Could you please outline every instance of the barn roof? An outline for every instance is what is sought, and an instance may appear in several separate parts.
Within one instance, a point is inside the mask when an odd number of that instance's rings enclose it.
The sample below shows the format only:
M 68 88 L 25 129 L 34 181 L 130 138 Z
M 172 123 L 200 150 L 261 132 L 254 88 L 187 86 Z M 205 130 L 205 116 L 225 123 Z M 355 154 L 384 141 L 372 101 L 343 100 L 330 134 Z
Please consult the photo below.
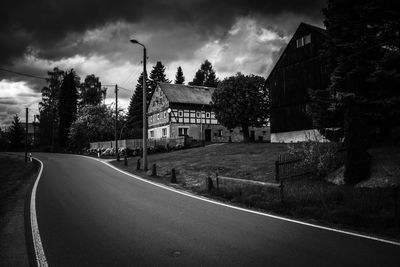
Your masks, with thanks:
M 167 98 L 170 103 L 194 104 L 206 105 L 210 105 L 212 95 L 215 89 L 216 88 L 198 86 L 180 85 L 176 84 L 162 83 L 158 83 L 158 85 L 162 91 L 163 91 Z
M 327 32 L 325 29 L 312 25 L 302 22 L 301 22 L 296 30 L 293 35 L 291 39 L 279 57 L 269 75 L 266 80 L 266 84 L 274 72 L 276 68 L 279 64 L 281 60 L 289 46 L 290 43 L 295 41 L 294 38 L 294 37 L 299 29 L 303 27 L 305 27 L 311 30 L 328 38 L 329 37 Z

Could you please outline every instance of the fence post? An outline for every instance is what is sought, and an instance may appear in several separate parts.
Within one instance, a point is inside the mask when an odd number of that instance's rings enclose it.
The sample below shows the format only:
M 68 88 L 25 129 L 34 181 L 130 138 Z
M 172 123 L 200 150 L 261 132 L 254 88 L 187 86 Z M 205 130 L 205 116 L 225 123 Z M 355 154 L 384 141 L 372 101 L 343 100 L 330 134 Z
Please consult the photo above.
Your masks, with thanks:
M 126 152 L 125 151 L 124 160 L 124 165 L 127 166 L 128 164 Z
M 283 180 L 281 180 L 280 183 L 280 193 L 281 201 L 283 204 L 284 200 L 284 187 Z
M 216 183 L 217 189 L 219 192 L 219 177 L 217 172 L 216 174 Z
M 279 160 L 276 160 L 275 163 L 275 178 L 276 182 L 279 182 Z
M 176 175 L 175 168 L 172 168 L 171 173 L 171 183 L 177 183 Z
M 213 188 L 213 184 L 212 180 L 210 176 L 207 176 L 206 179 L 206 186 L 208 191 L 211 191 Z
M 157 176 L 156 166 L 155 162 L 152 167 L 152 176 Z
M 139 170 L 140 170 L 140 158 L 138 158 L 137 161 L 137 165 L 136 169 Z

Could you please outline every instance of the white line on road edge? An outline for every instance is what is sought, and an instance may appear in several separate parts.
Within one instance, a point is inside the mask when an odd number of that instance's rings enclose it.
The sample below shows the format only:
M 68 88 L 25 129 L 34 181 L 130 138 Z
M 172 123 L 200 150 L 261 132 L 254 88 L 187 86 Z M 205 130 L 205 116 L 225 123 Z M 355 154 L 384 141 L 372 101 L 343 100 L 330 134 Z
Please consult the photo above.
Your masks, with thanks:
M 182 191 L 160 184 L 150 181 L 135 175 L 122 170 L 114 166 L 109 163 L 96 158 L 80 155 L 73 155 L 77 156 L 89 158 L 100 162 L 122 173 L 144 182 L 154 185 L 158 187 L 166 189 L 183 195 L 197 199 L 211 203 L 227 207 L 238 210 L 260 215 L 272 218 L 286 221 L 308 226 L 321 229 L 340 233 L 372 240 L 390 244 L 400 246 L 400 242 L 393 241 L 370 236 L 342 230 L 327 227 L 296 220 L 278 216 L 270 214 L 252 210 L 243 208 L 220 202 L 214 200 L 199 196 L 195 195 Z
M 40 237 L 38 225 L 36 211 L 36 193 L 39 180 L 40 180 L 43 169 L 43 162 L 36 158 L 33 159 L 37 160 L 40 164 L 40 171 L 37 177 L 33 187 L 31 195 L 30 210 L 31 225 L 33 242 L 36 258 L 37 265 L 40 267 L 46 267 L 48 266 L 44 251 Z

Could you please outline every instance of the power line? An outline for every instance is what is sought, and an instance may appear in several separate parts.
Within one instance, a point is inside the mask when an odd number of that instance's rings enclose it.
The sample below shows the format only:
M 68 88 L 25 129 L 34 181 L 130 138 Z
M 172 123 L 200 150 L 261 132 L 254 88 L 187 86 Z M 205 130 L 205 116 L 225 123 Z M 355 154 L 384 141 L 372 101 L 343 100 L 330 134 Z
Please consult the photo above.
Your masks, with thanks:
M 2 68 L 0 68 L 1 71 L 3 71 L 19 75 L 28 77 L 35 78 L 39 79 L 46 80 L 46 78 L 33 75 L 24 73 L 22 73 L 10 70 Z

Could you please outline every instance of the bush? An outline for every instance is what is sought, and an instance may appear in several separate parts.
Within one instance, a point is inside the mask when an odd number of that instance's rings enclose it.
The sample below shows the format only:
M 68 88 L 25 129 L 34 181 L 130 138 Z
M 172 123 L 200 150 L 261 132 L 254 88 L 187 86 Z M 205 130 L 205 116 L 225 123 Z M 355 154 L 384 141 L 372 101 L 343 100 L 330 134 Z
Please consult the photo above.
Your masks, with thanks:
M 315 174 L 319 177 L 322 177 L 326 175 L 330 172 L 336 169 L 342 165 L 344 161 L 344 157 L 343 153 L 338 153 L 342 147 L 342 143 L 321 143 L 313 141 L 308 141 L 300 144 L 289 144 L 288 147 L 289 154 L 301 159 L 303 160 L 297 164 L 296 163 L 296 168 L 305 169 Z

